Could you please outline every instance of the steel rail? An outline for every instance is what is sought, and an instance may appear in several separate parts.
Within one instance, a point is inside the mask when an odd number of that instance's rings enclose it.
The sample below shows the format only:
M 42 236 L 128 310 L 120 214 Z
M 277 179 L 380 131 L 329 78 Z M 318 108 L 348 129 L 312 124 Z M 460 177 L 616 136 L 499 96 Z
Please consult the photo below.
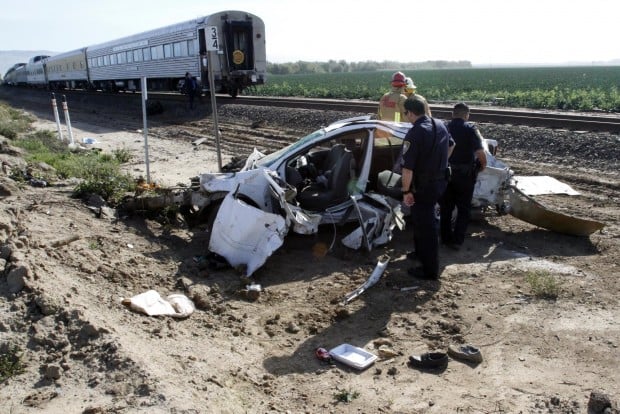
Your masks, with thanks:
M 620 114 L 594 114 L 552 111 L 540 111 L 528 109 L 520 109 L 488 108 L 472 106 L 470 120 L 474 122 L 563 129 L 575 131 L 606 132 L 620 134 Z M 217 95 L 217 106 L 232 104 L 266 106 L 337 111 L 372 114 L 376 114 L 378 106 L 377 102 L 360 100 L 313 99 L 279 97 L 239 96 L 235 98 L 225 95 Z M 120 98 L 140 100 L 140 93 L 125 92 L 121 93 L 109 93 L 78 90 L 60 92 L 87 101 L 91 98 L 100 97 L 110 102 Z M 159 100 L 163 103 L 169 102 L 173 104 L 187 100 L 186 96 L 175 92 L 166 93 L 158 92 L 149 92 L 149 101 Z M 444 104 L 431 104 L 431 109 L 433 116 L 444 119 L 450 119 L 452 105 Z M 40 93 L 49 93 L 41 88 Z
M 546 112 L 523 109 L 515 110 L 472 107 L 470 120 L 476 122 L 554 128 L 558 128 L 579 131 L 602 131 L 616 133 L 620 133 L 620 115 L 612 115 L 606 116 L 571 113 Z M 316 99 L 282 98 L 272 97 L 237 97 L 234 102 L 239 104 L 302 108 L 309 109 L 335 110 L 348 112 L 367 113 L 376 113 L 378 106 L 377 102 L 363 101 L 351 101 Z M 431 105 L 432 114 L 439 118 L 450 119 L 452 105 Z M 219 100 L 231 101 L 227 97 L 223 97 Z

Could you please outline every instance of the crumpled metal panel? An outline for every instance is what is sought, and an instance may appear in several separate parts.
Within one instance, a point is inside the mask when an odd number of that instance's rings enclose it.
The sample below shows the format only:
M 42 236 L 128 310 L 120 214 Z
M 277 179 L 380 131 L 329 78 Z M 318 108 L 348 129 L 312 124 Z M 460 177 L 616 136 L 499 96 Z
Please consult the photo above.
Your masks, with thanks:
M 576 191 L 567 184 L 561 182 L 553 177 L 547 176 L 514 176 L 513 178 L 514 186 L 523 193 L 530 196 L 550 194 L 556 194 L 579 195 L 580 193 Z
M 516 189 L 510 192 L 510 214 L 528 223 L 554 231 L 559 233 L 578 236 L 587 236 L 604 227 L 604 224 L 596 221 L 571 216 L 558 212 L 550 210 L 540 203 Z
M 269 256 L 283 244 L 284 238 L 288 231 L 288 227 L 284 218 L 279 215 L 265 212 L 250 205 L 239 199 L 235 198 L 233 193 L 229 193 L 224 199 L 214 222 L 209 246 L 209 250 L 218 254 L 223 257 L 234 267 L 245 266 L 245 273 L 248 277 L 257 269 L 263 265 Z

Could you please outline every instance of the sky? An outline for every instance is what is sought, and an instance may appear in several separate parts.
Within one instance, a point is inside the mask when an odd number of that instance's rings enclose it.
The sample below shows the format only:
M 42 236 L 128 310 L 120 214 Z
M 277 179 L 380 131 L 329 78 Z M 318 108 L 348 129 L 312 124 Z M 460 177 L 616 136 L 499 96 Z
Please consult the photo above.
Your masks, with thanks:
M 61 53 L 226 10 L 240 10 L 250 12 L 262 18 L 266 26 L 267 61 L 276 62 L 345 60 L 349 62 L 378 61 L 420 62 L 428 60 L 469 61 L 475 66 L 525 64 L 542 65 L 578 62 L 589 63 L 620 59 L 620 47 L 618 43 L 620 2 L 613 0 L 570 1 L 566 0 L 522 0 L 509 2 L 501 0 L 370 1 L 358 0 L 147 0 L 91 0 L 79 2 L 72 0 L 31 0 L 21 3 L 14 0 L 0 0 L 0 51 L 17 50 L 45 50 Z M 21 4 L 26 7 L 9 7 L 13 4 Z

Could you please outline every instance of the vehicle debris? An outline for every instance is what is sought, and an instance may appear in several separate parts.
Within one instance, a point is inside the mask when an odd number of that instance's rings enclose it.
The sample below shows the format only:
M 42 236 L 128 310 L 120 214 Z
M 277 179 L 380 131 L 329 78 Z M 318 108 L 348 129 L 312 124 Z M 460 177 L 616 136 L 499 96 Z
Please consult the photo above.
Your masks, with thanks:
M 346 305 L 362 294 L 368 289 L 377 283 L 380 278 L 385 270 L 390 259 L 390 257 L 386 255 L 383 255 L 379 257 L 377 264 L 375 268 L 366 282 L 359 287 L 353 291 L 346 295 L 343 301 L 343 305 Z
M 364 116 L 338 121 L 316 131 L 281 149 L 266 155 L 255 149 L 239 170 L 222 173 L 204 173 L 191 179 L 190 186 L 139 194 L 125 202 L 121 208 L 131 211 L 156 211 L 176 205 L 189 227 L 205 222 L 209 236 L 208 252 L 219 255 L 246 277 L 251 277 L 282 244 L 289 231 L 304 235 L 316 234 L 323 224 L 340 225 L 357 222 L 359 226 L 339 241 L 348 248 L 370 250 L 390 242 L 395 228 L 405 229 L 404 212 L 401 206 L 399 181 L 401 176 L 392 170 L 400 154 L 403 140 L 411 124 L 381 121 Z M 495 157 L 498 145 L 496 140 L 486 139 L 483 143 L 487 157 L 487 167 L 478 175 L 471 207 L 483 212 L 494 210 L 499 214 L 509 214 L 535 225 L 568 234 L 587 235 L 603 227 L 601 223 L 553 213 L 531 198 L 531 194 L 576 194 L 570 187 L 550 177 L 516 177 L 509 167 Z

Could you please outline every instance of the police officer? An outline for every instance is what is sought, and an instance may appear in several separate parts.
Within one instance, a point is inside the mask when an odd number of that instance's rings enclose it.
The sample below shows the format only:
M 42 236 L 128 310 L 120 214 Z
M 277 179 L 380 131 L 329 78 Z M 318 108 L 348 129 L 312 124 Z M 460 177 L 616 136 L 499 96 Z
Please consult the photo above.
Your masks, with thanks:
M 442 243 L 456 250 L 460 249 L 464 241 L 466 231 L 471 215 L 471 202 L 473 195 L 477 173 L 486 168 L 487 160 L 482 143 L 482 136 L 476 126 L 468 121 L 470 113 L 469 107 L 464 103 L 458 103 L 453 108 L 452 119 L 448 125 L 448 129 L 456 144 L 455 148 L 449 160 L 452 176 L 445 192 L 440 201 L 440 231 Z M 457 210 L 456 220 L 452 229 L 452 216 L 455 206 Z
M 404 103 L 407 97 L 403 92 L 406 85 L 406 76 L 401 72 L 397 72 L 392 75 L 391 82 L 391 91 L 384 94 L 380 99 L 378 111 L 378 119 L 397 122 L 405 122 L 404 109 Z
M 408 273 L 414 277 L 428 279 L 437 279 L 439 275 L 438 244 L 438 232 L 435 214 L 435 206 L 447 185 L 447 175 L 448 159 L 454 143 L 443 122 L 434 119 L 426 115 L 427 104 L 425 99 L 416 94 L 405 101 L 405 116 L 413 125 L 407 134 L 403 143 L 402 194 L 405 205 L 411 206 L 415 253 L 416 257 L 421 263 L 422 267 L 408 269 Z

